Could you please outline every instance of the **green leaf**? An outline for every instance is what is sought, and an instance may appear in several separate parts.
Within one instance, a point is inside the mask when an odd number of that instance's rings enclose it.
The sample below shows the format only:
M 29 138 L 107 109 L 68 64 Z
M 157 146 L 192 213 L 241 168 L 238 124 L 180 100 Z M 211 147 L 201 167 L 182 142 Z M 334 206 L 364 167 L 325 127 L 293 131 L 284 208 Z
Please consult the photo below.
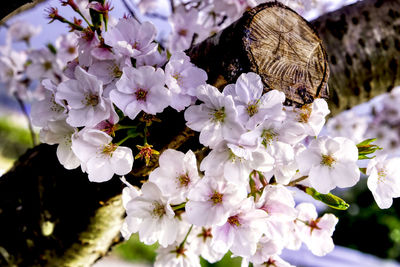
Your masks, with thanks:
M 347 203 L 342 199 L 330 193 L 326 194 L 322 194 L 318 192 L 313 188 L 309 187 L 307 187 L 304 191 L 315 199 L 322 202 L 332 208 L 340 210 L 346 210 L 349 208 L 349 204 Z
M 57 51 L 55 47 L 50 43 L 49 44 L 48 42 L 47 47 L 52 54 L 57 54 Z
M 376 145 L 372 144 L 372 142 L 376 141 L 376 138 L 371 138 L 373 139 L 367 139 L 358 144 L 357 145 L 359 157 L 357 158 L 360 160 L 367 159 L 371 159 L 375 156 L 371 157 L 366 156 L 376 152 L 377 150 L 381 150 L 382 148 Z

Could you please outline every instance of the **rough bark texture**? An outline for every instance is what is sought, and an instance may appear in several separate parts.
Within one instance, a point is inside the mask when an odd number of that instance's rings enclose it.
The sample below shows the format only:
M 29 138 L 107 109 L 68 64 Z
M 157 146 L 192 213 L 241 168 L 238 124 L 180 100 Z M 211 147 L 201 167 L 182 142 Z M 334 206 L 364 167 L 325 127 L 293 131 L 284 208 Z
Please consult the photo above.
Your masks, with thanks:
M 105 254 L 114 240 L 118 236 L 124 211 L 122 207 L 120 194 L 122 189 L 121 182 L 117 179 L 102 184 L 90 183 L 80 169 L 68 171 L 61 166 L 55 156 L 55 146 L 41 145 L 30 150 L 23 156 L 19 160 L 11 170 L 0 179 L 0 266 L 89 266 L 98 258 Z
M 319 33 L 328 52 L 331 72 L 329 82 L 330 97 L 329 106 L 333 115 L 366 101 L 377 95 L 390 91 L 393 87 L 400 84 L 400 0 L 365 0 L 364 1 L 348 6 L 334 12 L 326 14 L 312 22 Z
M 54 147 L 42 145 L 29 151 L 21 158 L 11 171 L 0 179 L 0 266 L 14 265 L 23 266 L 87 266 L 103 255 L 118 236 L 123 210 L 120 204 L 121 182 L 115 177 L 110 182 L 98 184 L 88 182 L 86 174 L 82 174 L 81 170 L 67 171 L 57 161 Z M 398 77 L 399 47 L 398 41 L 399 29 L 399 1 L 373 1 L 368 0 L 351 7 L 345 7 L 335 13 L 326 15 L 313 22 L 320 33 L 331 60 L 331 80 L 329 84 L 334 96 L 330 106 L 336 112 L 362 101 L 399 83 Z M 211 82 L 218 86 L 234 81 L 242 72 L 261 69 L 249 56 L 253 45 L 258 43 L 246 37 L 252 36 L 249 31 L 244 31 L 252 20 L 248 12 L 241 21 L 189 52 L 193 60 L 208 71 Z M 193 132 L 185 127 L 182 114 L 169 109 L 160 115 L 162 122 L 152 124 L 148 141 L 160 151 L 169 147 L 185 150 L 189 147 L 195 149 L 201 147 L 195 141 Z M 317 96 L 323 95 L 328 69 L 322 64 L 314 64 L 315 73 L 323 73 L 316 91 L 304 83 L 297 87 Z M 147 169 L 137 159 L 133 171 L 127 178 L 131 183 L 138 184 L 157 164 L 155 159 Z M 287 56 L 292 49 L 289 45 L 287 36 L 282 36 L 280 32 L 273 41 L 281 42 L 281 56 Z M 324 58 L 323 48 L 308 51 L 318 51 L 311 58 Z M 308 102 L 300 94 L 295 102 Z M 262 72 L 265 84 L 268 85 L 268 77 Z M 276 68 L 276 74 L 281 75 L 280 68 Z M 314 31 L 309 31 L 310 36 L 315 37 Z M 291 74 L 289 65 L 287 73 Z M 321 44 L 317 40 L 316 47 Z

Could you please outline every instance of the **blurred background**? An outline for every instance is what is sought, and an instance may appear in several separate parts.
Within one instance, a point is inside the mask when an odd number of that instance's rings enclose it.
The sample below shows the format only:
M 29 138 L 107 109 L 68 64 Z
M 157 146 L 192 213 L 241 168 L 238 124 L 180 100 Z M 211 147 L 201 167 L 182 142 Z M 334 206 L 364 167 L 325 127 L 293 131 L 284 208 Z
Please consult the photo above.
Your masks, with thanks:
M 340 218 L 333 237 L 336 247 L 333 252 L 324 257 L 315 257 L 305 248 L 300 251 L 285 251 L 282 258 L 297 266 L 400 266 L 400 202 L 397 198 L 390 209 L 382 210 L 377 207 L 371 193 L 367 189 L 365 176 L 357 186 L 347 191 L 334 191 L 352 205 L 345 211 L 332 210 L 315 202 L 320 212 L 331 212 Z M 0 176 L 10 168 L 15 160 L 33 145 L 26 115 L 23 110 L 28 114 L 33 97 L 28 94 L 23 100 L 23 105 L 14 97 L 8 94 L 4 84 L 0 84 Z M 61 6 L 58 0 L 50 0 L 40 4 L 33 8 L 11 18 L 4 25 L 0 26 L 0 49 L 6 44 L 7 27 L 18 21 L 24 21 L 41 28 L 41 33 L 33 38 L 30 43 L 31 48 L 41 48 L 50 43 L 54 45 L 56 39 L 61 33 L 65 33 L 69 30 L 63 25 L 57 22 L 49 24 L 44 12 L 45 8 L 57 6 L 64 17 L 72 17 L 74 13 L 68 8 Z M 137 235 L 133 235 L 130 240 L 114 247 L 110 255 L 98 262 L 95 266 L 151 266 L 155 258 L 156 245 L 146 246 L 140 243 Z M 168 34 L 171 28 L 165 19 L 152 16 L 142 16 L 132 1 L 113 0 L 112 4 L 114 8 L 111 13 L 116 19 L 128 13 L 128 7 L 136 11 L 143 21 L 148 19 L 153 21 L 158 29 L 158 38 L 163 40 Z M 310 20 L 325 12 L 339 8 L 356 1 L 325 0 L 318 3 L 315 8 L 305 11 L 303 15 Z M 366 118 L 373 113 L 374 107 L 379 106 L 379 99 L 374 99 L 372 103 L 355 108 L 353 112 L 359 116 Z M 220 262 L 213 265 L 203 261 L 202 266 L 240 266 L 241 259 L 227 256 Z M 168 1 L 159 0 L 158 7 L 154 12 L 167 17 L 170 13 Z M 12 47 L 16 50 L 22 50 L 27 48 L 27 43 L 19 42 Z M 302 194 L 296 194 L 298 201 L 313 201 L 312 197 L 308 198 Z

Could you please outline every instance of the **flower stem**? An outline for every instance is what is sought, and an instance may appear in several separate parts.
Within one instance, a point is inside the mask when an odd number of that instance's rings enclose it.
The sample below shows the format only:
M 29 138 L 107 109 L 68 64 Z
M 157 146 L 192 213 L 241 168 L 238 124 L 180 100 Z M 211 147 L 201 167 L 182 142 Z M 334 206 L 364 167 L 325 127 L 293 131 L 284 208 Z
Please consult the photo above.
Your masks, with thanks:
M 299 178 L 290 182 L 288 185 L 289 186 L 295 186 L 297 183 L 302 181 L 306 179 L 307 178 L 309 177 L 307 176 L 303 176 Z
M 34 131 L 33 128 L 30 118 L 25 105 L 23 101 L 19 96 L 17 92 L 15 92 L 14 95 L 19 105 L 21 110 L 26 118 L 28 123 L 28 127 L 31 135 L 31 138 L 33 146 L 36 146 L 37 144 L 36 136 Z
M 181 248 L 183 248 L 184 245 L 193 227 L 193 224 L 192 224 L 186 235 L 184 239 L 179 246 Z
M 177 205 L 173 207 L 172 208 L 173 211 L 175 211 L 179 209 L 184 208 L 186 204 L 186 202 L 183 203 L 178 205 Z

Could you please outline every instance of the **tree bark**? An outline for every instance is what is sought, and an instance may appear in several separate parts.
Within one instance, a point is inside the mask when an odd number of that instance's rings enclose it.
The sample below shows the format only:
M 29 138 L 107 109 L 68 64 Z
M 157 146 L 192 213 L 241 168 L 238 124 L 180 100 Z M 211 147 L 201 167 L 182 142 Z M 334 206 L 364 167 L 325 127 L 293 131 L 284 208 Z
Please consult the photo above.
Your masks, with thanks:
M 124 212 L 122 207 L 120 194 L 123 186 L 116 176 L 109 182 L 98 184 L 89 182 L 86 175 L 79 170 L 67 171 L 57 162 L 54 146 L 41 145 L 25 153 L 16 164 L 13 169 L 0 179 L 0 266 L 87 266 L 106 253 L 111 244 L 118 241 L 118 233 Z M 327 48 L 328 57 L 331 61 L 331 80 L 328 85 L 334 95 L 329 105 L 335 113 L 367 99 L 388 88 L 399 84 L 398 71 L 399 50 L 397 37 L 389 35 L 399 31 L 399 1 L 376 1 L 368 0 L 352 6 L 343 8 L 331 14 L 325 15 L 313 22 Z M 257 41 L 249 32 L 255 17 L 260 15 L 261 9 L 256 9 L 247 13 L 242 19 L 224 31 L 189 51 L 193 61 L 208 71 L 211 83 L 220 87 L 229 82 L 233 82 L 242 72 L 255 71 L 261 74 L 268 89 L 272 89 L 274 85 L 269 85 L 268 68 L 261 68 L 260 63 L 252 57 Z M 185 127 L 183 114 L 169 109 L 159 115 L 162 123 L 154 123 L 150 128 L 149 142 L 158 150 L 173 148 L 182 150 L 202 148 L 196 141 L 197 134 Z M 300 90 L 294 98 L 290 100 L 299 105 L 306 103 L 312 98 L 326 95 L 325 86 L 329 69 L 325 63 L 325 54 L 317 35 L 312 30 L 307 33 L 314 41 L 307 42 L 316 46 L 311 62 L 316 74 L 297 75 L 308 78 L 292 85 L 285 78 L 283 82 L 287 88 L 293 87 Z M 149 167 L 144 167 L 140 161 L 136 159 L 133 171 L 127 178 L 132 184 L 139 185 L 149 172 L 158 166 L 156 157 Z M 282 30 L 273 41 L 284 42 L 280 50 L 280 57 L 288 55 L 291 50 L 288 38 L 281 39 Z M 299 68 L 289 64 L 286 65 L 288 75 L 296 76 L 290 69 Z M 308 24 L 296 16 L 295 20 L 307 28 Z M 280 75 L 281 68 L 276 64 L 274 73 Z M 271 53 L 266 50 L 266 58 L 271 58 Z M 367 51 L 360 51 L 363 45 Z M 274 4 L 269 4 L 265 9 L 270 8 Z M 384 23 L 378 22 L 382 18 Z M 257 54 L 262 59 L 263 55 Z
M 392 90 L 396 85 L 400 85 L 400 0 L 365 0 L 355 4 L 344 7 L 336 11 L 322 16 L 312 22 L 319 33 L 327 50 L 330 63 L 330 71 L 329 88 L 330 92 L 329 107 L 333 115 L 367 101 L 373 97 Z

